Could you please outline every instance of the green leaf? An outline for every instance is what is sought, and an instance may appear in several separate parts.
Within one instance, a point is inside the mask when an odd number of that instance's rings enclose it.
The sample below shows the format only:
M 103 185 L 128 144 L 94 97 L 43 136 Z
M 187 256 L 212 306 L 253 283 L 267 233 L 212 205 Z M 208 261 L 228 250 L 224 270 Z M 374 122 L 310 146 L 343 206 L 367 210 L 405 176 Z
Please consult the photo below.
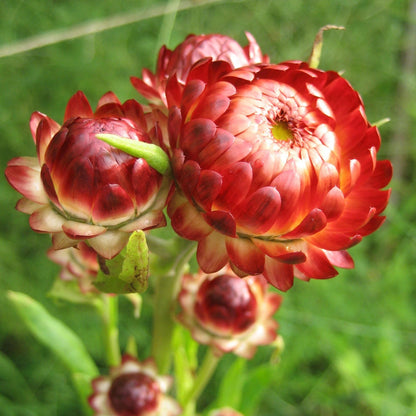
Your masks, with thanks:
M 17 399 L 21 402 L 36 401 L 36 399 L 29 387 L 26 381 L 20 372 L 16 367 L 12 361 L 4 354 L 0 350 L 0 393 L 8 397 L 12 398 Z
M 172 349 L 174 352 L 175 380 L 176 380 L 177 396 L 179 403 L 182 403 L 188 394 L 194 383 L 194 376 L 198 366 L 197 361 L 198 347 L 198 343 L 195 342 L 191 336 L 188 330 L 179 325 L 176 325 L 174 333 Z
M 0 394 L 0 407 L 2 416 L 37 416 L 40 414 L 33 409 L 33 405 L 25 405 L 18 403 L 13 402 L 6 397 Z
M 132 233 L 127 244 L 125 251 L 114 258 L 105 263 L 107 270 L 104 272 L 100 269 L 94 284 L 101 292 L 118 294 L 135 293 L 142 293 L 146 290 L 148 285 L 149 265 L 149 255 L 146 240 L 145 233 L 140 230 Z
M 70 281 L 64 280 L 59 277 L 57 277 L 51 289 L 47 294 L 52 298 L 58 300 L 62 300 L 73 303 L 80 304 L 89 304 L 93 305 L 97 303 L 98 299 L 96 294 L 90 293 L 83 293 L 80 291 L 78 283 L 74 280 L 75 281 Z
M 97 138 L 124 152 L 136 157 L 145 159 L 149 165 L 163 175 L 170 173 L 170 163 L 169 158 L 165 152 L 158 146 L 153 144 L 137 141 L 111 134 L 102 133 L 96 135 Z
M 218 397 L 215 403 L 215 408 L 227 407 L 227 406 L 235 409 L 239 409 L 242 396 L 242 389 L 246 379 L 245 371 L 246 367 L 246 360 L 242 358 L 237 357 L 230 367 L 221 382 L 218 394 Z
M 246 380 L 242 390 L 242 398 L 240 406 L 240 410 L 245 416 L 254 415 L 259 403 L 268 387 L 273 381 L 273 377 L 277 370 L 278 365 L 276 364 L 267 363 L 253 369 L 246 374 Z
M 24 323 L 37 340 L 52 351 L 63 363 L 69 371 L 74 379 L 75 385 L 82 398 L 86 399 L 90 392 L 90 380 L 98 375 L 98 371 L 96 366 L 79 337 L 69 328 L 60 321 L 54 317 L 39 303 L 27 295 L 23 293 L 8 291 L 8 297 L 13 304 Z M 77 382 L 81 379 L 82 383 Z
M 131 233 L 126 249 L 126 255 L 119 278 L 124 281 L 131 284 L 135 291 L 135 292 L 142 293 L 146 290 L 148 285 L 149 265 L 149 257 L 145 234 L 142 230 Z

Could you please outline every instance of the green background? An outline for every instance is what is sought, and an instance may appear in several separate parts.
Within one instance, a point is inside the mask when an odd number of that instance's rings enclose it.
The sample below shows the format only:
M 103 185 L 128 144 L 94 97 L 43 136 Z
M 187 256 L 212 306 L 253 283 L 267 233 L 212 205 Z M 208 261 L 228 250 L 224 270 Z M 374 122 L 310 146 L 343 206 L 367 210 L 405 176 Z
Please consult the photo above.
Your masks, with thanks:
M 94 107 L 100 96 L 111 89 L 123 100 L 139 97 L 128 80 L 131 75 L 139 76 L 143 67 L 154 69 L 158 49 L 164 42 L 172 49 L 190 33 L 224 33 L 246 45 L 244 31 L 250 31 L 273 62 L 295 59 L 307 60 L 316 31 L 325 24 L 343 25 L 347 30 L 326 32 L 320 69 L 340 71 L 362 95 L 370 123 L 388 117 L 392 120 L 380 129 L 383 139 L 379 159 L 390 158 L 394 165 L 392 202 L 386 211 L 387 220 L 381 229 L 350 250 L 356 262 L 355 270 L 342 270 L 338 277 L 326 281 L 296 282 L 294 288 L 286 294 L 283 305 L 277 316 L 285 345 L 281 360 L 262 387 L 264 393 L 260 406 L 253 414 L 261 416 L 343 415 L 405 416 L 416 414 L 416 222 L 416 196 L 414 190 L 416 151 L 414 136 L 416 131 L 415 12 L 411 16 L 412 0 L 309 0 L 219 1 L 210 5 L 194 0 L 188 10 L 179 11 L 176 16 L 163 16 L 163 7 L 178 1 L 48 0 L 0 0 L 0 53 L 0 92 L 0 158 L 2 172 L 12 156 L 36 155 L 28 124 L 31 113 L 37 109 L 61 123 L 67 100 L 78 90 L 83 90 Z M 31 232 L 27 216 L 13 210 L 19 196 L 1 176 L 0 187 L 0 414 L 5 415 L 79 415 L 80 407 L 69 379 L 61 363 L 29 335 L 5 295 L 8 290 L 23 291 L 38 300 L 79 334 L 96 361 L 105 373 L 99 320 L 89 307 L 55 302 L 47 294 L 58 272 L 58 267 L 47 260 L 45 253 L 50 244 L 49 237 Z M 129 335 L 134 335 L 144 356 L 148 350 L 150 334 L 131 317 L 132 307 L 127 301 L 122 301 L 121 339 L 123 347 Z M 226 357 L 200 404 L 209 403 L 224 375 L 233 363 L 233 357 Z M 52 45 L 16 53 L 14 47 L 24 40 L 48 34 Z M 80 32 L 85 22 L 97 21 L 97 32 L 56 43 L 57 36 Z M 106 29 L 114 16 L 121 16 L 122 22 L 136 15 L 142 19 L 111 29 Z M 265 354 L 261 352 L 248 364 L 253 368 L 260 364 Z

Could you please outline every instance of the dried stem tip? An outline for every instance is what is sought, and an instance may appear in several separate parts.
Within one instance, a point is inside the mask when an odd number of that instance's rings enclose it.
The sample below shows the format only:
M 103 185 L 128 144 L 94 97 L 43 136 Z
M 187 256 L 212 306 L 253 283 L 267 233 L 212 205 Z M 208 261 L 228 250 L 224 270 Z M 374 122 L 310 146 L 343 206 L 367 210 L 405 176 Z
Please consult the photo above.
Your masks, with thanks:
M 323 43 L 323 32 L 327 30 L 331 30 L 333 29 L 340 30 L 344 30 L 345 28 L 341 26 L 331 25 L 328 25 L 321 27 L 316 35 L 308 62 L 309 66 L 313 68 L 318 68 L 320 60 Z

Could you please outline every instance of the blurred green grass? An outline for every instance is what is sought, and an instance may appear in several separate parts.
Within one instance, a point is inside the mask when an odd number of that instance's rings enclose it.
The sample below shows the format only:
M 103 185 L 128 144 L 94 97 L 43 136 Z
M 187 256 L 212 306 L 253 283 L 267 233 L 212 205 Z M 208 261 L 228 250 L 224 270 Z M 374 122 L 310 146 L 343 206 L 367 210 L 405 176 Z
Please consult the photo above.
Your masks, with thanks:
M 193 8 L 178 12 L 171 34 L 162 32 L 164 16 L 156 17 L 21 53 L 0 58 L 0 158 L 2 172 L 11 157 L 36 154 L 27 123 L 31 113 L 36 109 L 61 122 L 67 99 L 78 90 L 83 90 L 94 106 L 100 96 L 111 89 L 123 100 L 139 97 L 128 81 L 130 75 L 139 75 L 143 67 L 154 68 L 161 39 L 172 49 L 189 33 L 224 33 L 245 44 L 244 31 L 250 31 L 274 63 L 288 59 L 307 59 L 316 32 L 323 24 L 345 25 L 346 31 L 325 32 L 321 69 L 341 71 L 362 95 L 370 122 L 390 116 L 391 122 L 381 128 L 383 140 L 380 158 L 404 157 L 407 167 L 392 183 L 396 203 L 387 208 L 387 220 L 381 229 L 351 250 L 356 263 L 355 270 L 343 270 L 338 277 L 326 281 L 296 282 L 294 289 L 287 293 L 278 318 L 286 348 L 257 414 L 261 416 L 343 415 L 396 416 L 416 414 L 416 263 L 414 259 L 416 244 L 414 173 L 412 167 L 416 160 L 415 142 L 407 137 L 405 148 L 394 143 L 395 132 L 400 128 L 398 114 L 408 114 L 409 132 L 416 132 L 415 102 L 403 102 L 397 90 L 405 77 L 406 87 L 415 97 L 416 81 L 415 74 L 405 74 L 402 65 L 409 23 L 409 0 L 305 0 L 225 1 L 207 6 L 199 6 L 196 0 Z M 28 335 L 5 297 L 6 290 L 24 291 L 37 299 L 79 333 L 98 363 L 104 363 L 98 319 L 88 307 L 57 304 L 46 296 L 58 271 L 46 258 L 45 253 L 50 244 L 48 237 L 33 233 L 28 225 L 26 216 L 13 210 L 18 195 L 1 176 L 0 184 L 0 349 L 5 360 L 14 365 L 16 372 L 11 374 L 10 366 L 0 364 L 0 405 L 4 415 L 79 415 L 79 404 L 61 364 Z M 65 1 L 41 0 L 0 0 L 0 47 L 34 36 L 56 30 L 67 30 L 83 22 L 165 5 L 168 1 L 127 0 L 123 2 L 82 0 Z M 121 339 L 125 346 L 129 334 L 133 334 L 144 352 L 149 344 L 149 335 L 130 318 L 121 323 Z M 210 386 L 213 392 L 232 359 L 228 358 Z M 126 315 L 131 315 L 131 306 L 125 301 L 121 306 Z M 261 352 L 249 365 L 255 368 L 263 357 Z

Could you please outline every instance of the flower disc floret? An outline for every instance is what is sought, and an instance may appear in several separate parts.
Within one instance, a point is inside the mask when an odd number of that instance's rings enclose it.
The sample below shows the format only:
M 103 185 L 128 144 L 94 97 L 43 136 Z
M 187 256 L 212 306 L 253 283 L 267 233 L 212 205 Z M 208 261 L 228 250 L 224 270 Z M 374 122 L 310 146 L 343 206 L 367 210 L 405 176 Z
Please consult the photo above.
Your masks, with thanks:
M 189 75 L 180 105 L 171 107 L 169 125 L 173 169 L 178 188 L 168 207 L 173 227 L 180 236 L 198 241 L 197 257 L 201 268 L 207 273 L 216 272 L 229 262 L 237 275 L 263 274 L 271 284 L 282 290 L 288 290 L 293 284 L 293 276 L 304 280 L 334 277 L 338 272 L 335 267 L 352 268 L 354 262 L 346 250 L 379 227 L 385 218 L 381 214 L 388 202 L 390 191 L 382 189 L 391 181 L 392 169 L 389 161 L 377 161 L 376 156 L 380 146 L 379 131 L 367 121 L 362 100 L 349 83 L 335 72 L 313 69 L 303 62 L 291 61 L 275 65 L 253 65 L 233 70 L 225 63 L 205 62 L 195 65 Z
M 62 127 L 44 114 L 36 112 L 31 116 L 30 125 L 37 152 L 37 158 L 25 157 L 16 158 L 10 161 L 6 170 L 6 176 L 12 186 L 25 197 L 17 203 L 17 209 L 30 215 L 30 226 L 36 231 L 52 234 L 53 247 L 57 249 L 75 246 L 79 241 L 88 240 L 89 245 L 103 257 L 110 258 L 116 255 L 125 245 L 131 232 L 138 229 L 144 230 L 165 225 L 163 211 L 171 181 L 149 166 L 145 159 L 133 157 L 97 139 L 96 135 L 102 133 L 112 134 L 133 140 L 150 143 L 152 138 L 147 132 L 154 130 L 152 125 L 148 125 L 141 106 L 133 100 L 128 100 L 123 105 L 113 93 L 107 93 L 100 99 L 96 111 L 92 110 L 83 92 L 78 92 L 68 102 Z
M 89 403 L 94 412 L 94 416 L 177 416 L 181 414 L 181 409 L 177 403 L 171 398 L 165 394 L 170 387 L 172 382 L 171 377 L 158 375 L 156 366 L 154 361 L 150 359 L 140 362 L 133 357 L 125 354 L 120 365 L 111 369 L 109 376 L 100 376 L 92 381 L 93 393 L 89 398 Z
M 274 293 L 267 292 L 267 283 L 263 276 L 250 276 L 243 279 L 233 273 L 231 269 L 226 267 L 217 273 L 207 275 L 201 271 L 195 275 L 184 275 L 179 300 L 182 310 L 178 317 L 181 323 L 190 330 L 194 339 L 200 343 L 210 345 L 218 356 L 227 352 L 232 352 L 243 357 L 250 358 L 254 355 L 257 346 L 271 344 L 276 338 L 277 323 L 272 317 L 281 304 L 281 297 Z

